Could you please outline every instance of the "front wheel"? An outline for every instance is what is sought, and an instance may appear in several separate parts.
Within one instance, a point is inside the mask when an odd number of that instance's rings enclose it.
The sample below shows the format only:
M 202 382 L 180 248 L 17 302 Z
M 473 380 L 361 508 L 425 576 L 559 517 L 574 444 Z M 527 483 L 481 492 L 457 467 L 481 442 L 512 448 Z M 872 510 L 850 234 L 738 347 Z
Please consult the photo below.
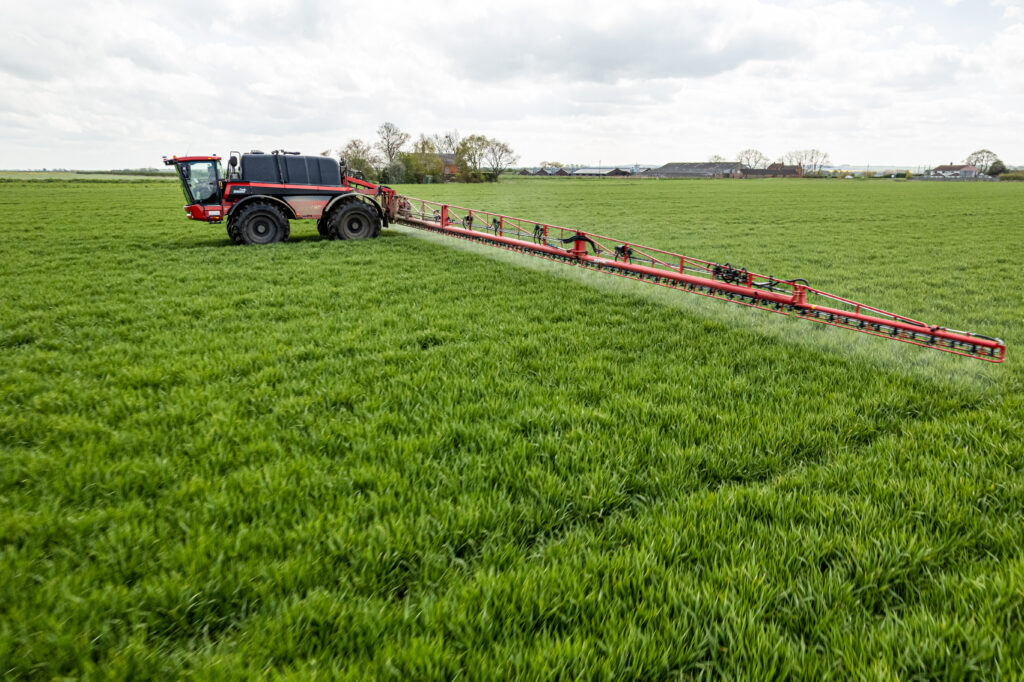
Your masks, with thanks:
M 240 244 L 242 243 L 235 219 L 229 218 L 226 222 L 226 226 L 227 234 L 234 244 Z
M 267 244 L 287 240 L 290 232 L 288 220 L 282 210 L 272 204 L 264 203 L 251 203 L 240 209 L 237 215 L 233 217 L 233 222 L 240 244 Z
M 380 218 L 372 208 L 365 203 L 359 202 L 346 205 L 333 212 L 328 221 L 328 231 L 331 238 L 338 239 L 361 239 L 378 237 L 381 227 Z

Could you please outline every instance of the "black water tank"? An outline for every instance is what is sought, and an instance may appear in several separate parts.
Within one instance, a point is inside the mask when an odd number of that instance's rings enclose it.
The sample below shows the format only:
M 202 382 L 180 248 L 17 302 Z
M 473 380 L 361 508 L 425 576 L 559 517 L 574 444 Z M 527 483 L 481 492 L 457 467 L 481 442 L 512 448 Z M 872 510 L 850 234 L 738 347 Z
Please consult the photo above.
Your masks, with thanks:
M 330 157 L 318 156 L 306 156 L 271 154 L 243 154 L 241 164 L 241 180 L 245 182 L 262 182 L 280 184 L 338 186 L 342 183 L 338 160 Z

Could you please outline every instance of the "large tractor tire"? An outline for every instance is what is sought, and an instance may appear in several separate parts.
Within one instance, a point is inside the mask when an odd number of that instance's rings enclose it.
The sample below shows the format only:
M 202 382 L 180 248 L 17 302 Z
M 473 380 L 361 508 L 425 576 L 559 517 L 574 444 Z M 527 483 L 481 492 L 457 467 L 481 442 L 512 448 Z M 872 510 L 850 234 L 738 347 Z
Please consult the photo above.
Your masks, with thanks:
M 227 234 L 234 244 L 241 244 L 241 238 L 238 229 L 236 220 L 232 217 L 226 221 L 226 226 Z
M 317 219 L 316 224 L 317 230 L 320 236 L 326 238 L 330 238 L 330 231 L 327 219 Z
M 231 220 L 235 231 L 238 235 L 238 242 L 244 244 L 268 244 L 287 240 L 290 235 L 290 227 L 287 217 L 281 209 L 269 203 L 255 202 L 243 206 Z
M 379 217 L 372 207 L 362 202 L 353 202 L 340 207 L 332 213 L 328 220 L 328 232 L 331 239 L 364 239 L 377 237 L 381 229 L 381 222 Z

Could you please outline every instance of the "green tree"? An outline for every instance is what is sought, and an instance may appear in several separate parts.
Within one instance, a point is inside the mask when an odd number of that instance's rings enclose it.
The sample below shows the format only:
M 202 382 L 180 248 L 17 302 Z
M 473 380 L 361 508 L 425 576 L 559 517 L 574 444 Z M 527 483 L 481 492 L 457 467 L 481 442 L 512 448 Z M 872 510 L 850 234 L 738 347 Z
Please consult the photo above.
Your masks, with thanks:
M 361 173 L 367 180 L 374 181 L 378 179 L 380 170 L 382 166 L 381 159 L 369 144 L 359 139 L 351 139 L 343 146 L 339 153 L 339 157 L 347 166 L 349 170 Z
M 385 183 L 391 183 L 400 184 L 406 182 L 406 167 L 401 154 L 383 168 L 380 175 L 380 182 Z
M 488 172 L 487 175 L 491 181 L 497 182 L 501 174 L 507 170 L 517 161 L 518 157 L 507 143 L 494 139 L 488 139 L 483 152 L 483 161 Z
M 443 165 L 434 140 L 422 134 L 414 143 L 412 152 L 400 156 L 405 166 L 408 180 L 421 184 L 427 177 L 434 177 L 440 179 L 443 174 Z
M 485 150 L 488 144 L 487 138 L 481 135 L 475 134 L 466 137 L 461 140 L 456 151 L 457 180 L 463 182 L 482 182 L 484 178 L 481 170 L 483 162 Z
M 1008 169 L 1002 160 L 997 158 L 989 167 L 987 174 L 994 176 L 998 176 L 1006 173 Z

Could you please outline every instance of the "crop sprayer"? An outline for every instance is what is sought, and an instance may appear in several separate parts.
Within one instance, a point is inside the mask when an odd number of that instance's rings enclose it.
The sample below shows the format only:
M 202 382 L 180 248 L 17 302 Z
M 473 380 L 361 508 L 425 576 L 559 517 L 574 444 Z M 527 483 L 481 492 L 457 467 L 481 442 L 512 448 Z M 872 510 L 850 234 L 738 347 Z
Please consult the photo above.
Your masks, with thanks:
M 306 156 L 280 151 L 269 154 L 231 152 L 227 173 L 222 173 L 219 156 L 166 157 L 163 162 L 176 168 L 188 204 L 184 208 L 190 219 L 225 224 L 231 240 L 241 244 L 266 244 L 288 239 L 290 219 L 315 219 L 320 236 L 332 239 L 377 238 L 382 227 L 395 223 L 720 300 L 990 362 L 1004 362 L 1006 349 L 1001 339 L 932 325 L 813 288 L 802 278 L 780 279 L 751 272 L 747 269 L 694 258 L 572 228 L 404 196 L 386 186 L 367 182 L 330 157 Z

